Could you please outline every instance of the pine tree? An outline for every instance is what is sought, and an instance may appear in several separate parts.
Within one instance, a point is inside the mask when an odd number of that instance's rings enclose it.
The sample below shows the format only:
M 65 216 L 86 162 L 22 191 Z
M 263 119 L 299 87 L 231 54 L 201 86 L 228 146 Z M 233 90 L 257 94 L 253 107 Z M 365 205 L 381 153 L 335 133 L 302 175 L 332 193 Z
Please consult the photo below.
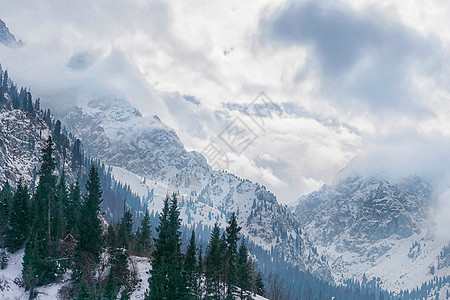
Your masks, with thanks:
M 1 192 L 0 193 L 0 248 L 4 247 L 5 237 L 9 224 L 8 225 L 9 219 L 9 208 L 11 204 L 13 195 L 11 189 L 11 188 L 8 182 L 6 182 Z
M 180 228 L 181 224 L 180 213 L 178 206 L 177 198 L 175 194 L 173 194 L 169 211 L 169 226 L 168 245 L 170 250 L 168 258 L 169 265 L 168 272 L 168 287 L 171 292 L 171 299 L 181 299 L 185 298 L 187 292 L 186 289 L 186 284 L 184 276 L 182 276 L 182 265 L 181 242 L 181 233 Z
M 164 201 L 163 209 L 159 217 L 159 224 L 155 231 L 158 233 L 158 237 L 154 239 L 155 245 L 155 249 L 153 253 L 153 258 L 151 274 L 149 281 L 150 292 L 148 298 L 151 300 L 168 299 L 168 291 L 167 274 L 168 270 L 167 253 L 169 251 L 168 246 L 168 238 L 169 216 L 169 197 L 167 196 Z
M 93 285 L 96 283 L 93 279 L 95 272 L 96 265 L 99 261 L 100 254 L 102 247 L 102 230 L 99 216 L 100 210 L 100 204 L 102 200 L 102 194 L 99 175 L 94 165 L 92 165 L 90 169 L 89 176 L 86 186 L 87 195 L 84 198 L 82 205 L 77 227 L 77 244 L 75 250 L 75 254 L 74 269 L 72 275 L 74 283 L 79 286 L 79 289 L 81 293 L 83 286 L 80 284 L 85 280 L 89 285 Z
M 66 229 L 67 233 L 77 233 L 77 228 L 79 219 L 81 204 L 81 192 L 78 179 L 71 189 L 68 201 L 65 208 L 66 214 Z
M 126 249 L 129 250 L 130 242 L 132 241 L 133 235 L 132 237 L 133 221 L 131 211 L 127 208 L 126 207 L 125 200 L 124 202 L 124 214 L 119 226 L 117 240 L 118 238 L 118 247 L 121 247 Z
M 6 245 L 10 252 L 15 252 L 20 249 L 23 245 L 27 237 L 28 227 L 28 215 L 29 195 L 26 187 L 20 180 L 18 186 L 16 193 L 15 193 L 13 198 L 12 207 L 9 216 L 9 227 L 7 232 Z
M 106 237 L 106 243 L 111 253 L 117 246 L 117 234 L 115 229 L 112 224 L 109 224 L 108 227 Z
M 239 248 L 237 258 L 237 286 L 240 287 L 240 299 L 245 300 L 252 299 L 250 292 L 252 287 L 252 268 L 251 263 L 248 258 L 248 251 L 245 239 L 242 239 Z
M 221 286 L 220 282 L 221 276 L 221 267 L 225 261 L 222 260 L 221 247 L 220 230 L 216 222 L 214 226 L 206 252 L 205 263 L 206 291 L 206 295 L 205 299 L 220 300 L 222 295 L 221 290 Z
M 188 247 L 186 251 L 183 269 L 183 272 L 186 279 L 186 285 L 188 293 L 186 299 L 199 299 L 199 288 L 198 283 L 199 275 L 196 254 L 195 233 L 193 229 L 192 231 L 191 238 L 190 238 Z
M 148 210 L 146 210 L 145 214 L 143 220 L 142 218 L 141 226 L 138 231 L 138 239 L 137 243 L 139 248 L 140 253 L 145 253 L 150 249 L 151 243 L 151 233 L 150 216 Z
M 42 161 L 41 167 L 39 173 L 40 178 L 33 201 L 33 209 L 34 215 L 32 228 L 28 239 L 25 246 L 25 254 L 23 260 L 23 267 L 22 271 L 25 283 L 27 289 L 33 290 L 35 286 L 45 285 L 54 281 L 58 270 L 56 262 L 52 257 L 54 254 L 54 250 L 51 246 L 52 235 L 50 223 L 50 214 L 55 201 L 56 191 L 56 182 L 58 178 L 54 175 L 56 164 L 53 154 L 53 141 L 49 135 L 46 146 L 43 150 Z
M 228 269 L 226 274 L 227 292 L 227 299 L 233 299 L 233 297 L 237 280 L 237 272 L 236 268 L 237 258 L 237 245 L 239 238 L 238 234 L 242 228 L 238 226 L 235 213 L 232 213 L 230 220 L 226 229 L 226 234 L 227 250 L 226 257 L 228 265 Z
M 86 280 L 82 280 L 80 286 L 78 293 L 75 299 L 78 300 L 91 300 L 92 298 L 91 294 L 90 293 L 88 283 L 87 284 Z
M 256 276 L 254 287 L 254 290 L 255 294 L 259 295 L 263 297 L 267 296 L 266 295 L 264 283 L 263 278 L 263 276 L 261 272 L 258 272 Z
M 86 185 L 87 195 L 84 199 L 81 209 L 80 217 L 78 225 L 79 234 L 78 235 L 78 241 L 76 251 L 79 252 L 86 252 L 91 255 L 95 262 L 98 262 L 102 244 L 102 230 L 99 217 L 100 209 L 100 205 L 102 201 L 102 194 L 99 175 L 94 165 L 90 169 L 88 181 Z
M 160 217 L 160 222 L 157 228 L 158 236 L 155 240 L 155 250 L 153 254 L 154 258 L 152 265 L 151 276 L 149 280 L 150 290 L 149 299 L 184 299 L 186 295 L 185 279 L 182 274 L 182 257 L 180 249 L 181 245 L 180 237 L 181 237 L 180 227 L 181 221 L 179 217 L 179 212 L 176 195 L 174 193 L 169 207 L 169 198 L 167 197 L 164 202 L 164 207 Z
M 200 300 L 203 294 L 204 280 L 203 273 L 204 275 L 204 269 L 203 252 L 201 244 L 198 250 L 197 263 L 198 284 L 198 292 Z
M 64 170 L 61 175 L 60 180 L 57 187 L 57 193 L 56 197 L 51 213 L 51 230 L 53 237 L 53 241 L 56 245 L 58 240 L 63 238 L 65 234 L 66 230 L 66 217 L 65 213 L 68 201 L 68 195 Z

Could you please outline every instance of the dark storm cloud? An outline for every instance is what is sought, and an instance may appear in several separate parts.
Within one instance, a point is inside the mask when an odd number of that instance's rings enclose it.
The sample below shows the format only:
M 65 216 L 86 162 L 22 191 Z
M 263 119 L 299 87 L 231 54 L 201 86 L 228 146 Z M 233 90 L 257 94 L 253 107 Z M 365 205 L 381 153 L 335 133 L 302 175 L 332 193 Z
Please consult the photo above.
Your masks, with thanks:
M 311 2 L 298 4 L 292 4 L 283 9 L 269 24 L 269 33 L 271 38 L 282 43 L 310 46 L 319 65 L 323 89 L 340 101 L 347 103 L 356 98 L 361 101 L 373 111 L 389 109 L 403 109 L 410 111 L 419 112 L 423 107 L 414 98 L 408 75 L 412 69 L 428 70 L 435 60 L 432 40 L 419 35 L 411 29 L 386 18 L 376 11 L 355 12 L 348 8 L 332 6 Z

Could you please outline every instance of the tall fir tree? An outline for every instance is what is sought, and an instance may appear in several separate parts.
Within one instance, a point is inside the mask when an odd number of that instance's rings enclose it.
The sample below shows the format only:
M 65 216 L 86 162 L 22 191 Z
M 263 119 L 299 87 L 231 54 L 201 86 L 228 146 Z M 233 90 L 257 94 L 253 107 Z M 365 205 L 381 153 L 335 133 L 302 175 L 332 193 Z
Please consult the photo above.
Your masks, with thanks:
M 182 273 L 182 266 L 181 243 L 180 239 L 181 235 L 180 228 L 181 223 L 176 195 L 174 193 L 169 206 L 169 197 L 166 197 L 163 210 L 160 216 L 159 224 L 157 228 L 158 236 L 155 240 L 155 250 L 153 254 L 154 259 L 152 265 L 151 276 L 149 280 L 150 288 L 149 299 L 169 299 L 167 300 L 184 299 L 186 296 L 186 284 L 185 279 Z
M 248 250 L 247 245 L 245 239 L 242 239 L 239 248 L 237 258 L 237 285 L 240 289 L 240 300 L 247 300 L 252 299 L 250 292 L 252 288 L 252 280 L 253 272 L 251 262 L 248 257 Z
M 199 290 L 199 278 L 200 276 L 197 261 L 196 252 L 195 233 L 193 229 L 190 238 L 188 247 L 186 251 L 183 268 L 183 272 L 186 279 L 187 294 L 186 299 L 190 299 L 192 300 L 199 299 L 200 295 Z
M 102 193 L 99 174 L 96 168 L 92 165 L 90 169 L 89 176 L 86 186 L 87 195 L 84 199 L 81 209 L 80 218 L 78 224 L 78 241 L 76 249 L 77 252 L 85 252 L 91 255 L 95 262 L 98 262 L 102 246 L 102 230 L 99 216 L 100 212 L 100 205 L 102 201 Z
M 119 231 L 117 239 L 116 247 L 111 247 L 110 255 L 110 264 L 111 266 L 106 285 L 104 295 L 105 299 L 116 299 L 118 291 L 122 289 L 121 297 L 128 297 L 129 294 L 132 288 L 130 284 L 130 271 L 128 267 L 128 261 L 129 253 L 127 249 L 130 242 L 132 231 L 132 216 L 129 210 L 124 207 L 124 214 L 119 226 Z M 111 229 L 108 228 L 108 232 L 112 235 Z M 110 236 L 112 242 L 113 237 Z M 115 231 L 111 225 L 112 230 Z
M 236 214 L 233 212 L 229 221 L 228 225 L 226 229 L 226 239 L 227 245 L 226 260 L 228 264 L 228 269 L 226 273 L 227 293 L 227 299 L 232 300 L 234 296 L 235 288 L 237 280 L 237 253 L 239 237 L 239 233 L 241 229 L 237 222 Z
M 12 201 L 12 205 L 9 216 L 9 226 L 7 232 L 6 246 L 10 252 L 15 252 L 20 249 L 23 245 L 27 237 L 28 229 L 28 215 L 29 195 L 26 186 L 20 181 L 19 181 L 17 190 L 14 196 Z
M 206 252 L 205 261 L 206 294 L 205 299 L 210 300 L 218 300 L 222 299 L 221 284 L 221 278 L 222 266 L 224 262 L 222 257 L 220 231 L 217 222 L 214 226 Z
M 263 276 L 261 272 L 258 272 L 255 279 L 254 288 L 254 293 L 263 297 L 267 296 L 266 295 L 264 283 Z
M 67 233 L 77 234 L 78 230 L 77 229 L 80 213 L 81 204 L 81 191 L 78 179 L 71 189 L 68 200 L 65 206 L 66 218 L 66 229 Z
M 51 219 L 51 230 L 53 237 L 53 243 L 57 244 L 59 239 L 61 239 L 64 237 L 66 230 L 66 219 L 65 208 L 68 202 L 68 195 L 66 183 L 65 178 L 65 173 L 66 172 L 62 171 L 59 182 L 57 186 L 56 197 L 54 203 L 52 207 L 50 221 Z
M 181 299 L 185 298 L 187 293 L 186 288 L 186 281 L 182 273 L 183 262 L 183 258 L 181 252 L 181 233 L 180 229 L 181 225 L 180 213 L 178 205 L 178 200 L 175 192 L 172 196 L 170 208 L 169 213 L 169 246 L 171 250 L 169 254 L 168 285 L 170 291 L 173 291 L 170 299 Z
M 169 211 L 169 198 L 167 195 L 164 201 L 163 209 L 159 217 L 159 225 L 155 228 L 158 235 L 155 239 L 155 248 L 153 255 L 152 268 L 150 272 L 149 284 L 150 290 L 148 297 L 149 300 L 169 299 L 168 294 L 168 290 L 167 275 L 168 271 L 167 252 L 169 251 L 168 246 Z
M 139 253 L 144 254 L 146 254 L 149 250 L 151 246 L 151 231 L 150 216 L 148 211 L 146 208 L 146 211 L 143 219 L 142 219 L 140 228 L 138 229 L 137 240 L 137 244 L 139 251 Z
M 34 214 L 31 232 L 25 246 L 25 252 L 22 271 L 26 288 L 33 289 L 35 285 L 39 286 L 54 282 L 58 270 L 56 261 L 52 258 L 54 254 L 54 250 L 51 246 L 52 235 L 51 231 L 50 214 L 56 198 L 56 184 L 57 178 L 54 173 L 56 165 L 55 158 L 53 157 L 54 145 L 51 136 L 49 136 L 43 152 L 39 174 L 39 185 L 37 186 L 32 205 Z
M 97 297 L 99 292 L 96 287 L 96 282 L 94 279 L 96 267 L 100 259 L 100 255 L 102 248 L 102 230 L 100 218 L 100 206 L 102 199 L 102 192 L 100 184 L 100 180 L 98 172 L 94 165 L 92 165 L 89 172 L 89 178 L 86 185 L 87 195 L 84 197 L 77 226 L 77 243 L 75 248 L 74 265 L 72 276 L 73 281 L 78 288 L 81 294 L 83 287 L 82 283 L 87 282 L 91 288 L 87 290 L 93 298 Z
M 126 207 L 126 204 L 124 200 L 124 214 L 118 228 L 118 235 L 117 237 L 118 247 L 125 248 L 126 250 L 130 250 L 129 248 L 133 238 L 133 220 L 132 215 L 130 209 Z
M 12 199 L 13 196 L 11 188 L 8 182 L 6 181 L 1 192 L 0 193 L 0 248 L 4 247 L 6 245 L 4 245 L 6 237 L 6 233 L 9 225 L 9 212 Z

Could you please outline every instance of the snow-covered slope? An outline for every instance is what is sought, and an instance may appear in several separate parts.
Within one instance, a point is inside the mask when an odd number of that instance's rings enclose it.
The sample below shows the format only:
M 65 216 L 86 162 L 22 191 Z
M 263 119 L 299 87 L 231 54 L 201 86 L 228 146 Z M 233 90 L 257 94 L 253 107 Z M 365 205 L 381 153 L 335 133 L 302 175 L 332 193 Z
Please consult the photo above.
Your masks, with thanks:
M 33 171 L 38 164 L 41 153 L 41 149 L 43 149 L 45 140 L 49 134 L 48 127 L 41 118 L 30 119 L 22 110 L 10 110 L 0 106 L 0 185 L 8 179 L 13 186 L 21 179 L 30 184 L 34 180 Z
M 327 264 L 323 261 L 301 228 L 300 223 L 286 207 L 278 204 L 274 195 L 261 186 L 226 172 L 212 170 L 202 155 L 196 152 L 188 152 L 174 131 L 161 122 L 157 116 L 144 117 L 125 99 L 106 98 L 90 102 L 84 106 L 75 108 L 61 119 L 68 129 L 82 140 L 89 154 L 99 158 L 113 168 L 112 173 L 117 180 L 130 185 L 133 191 L 140 193 L 143 198 L 148 200 L 148 209 L 160 212 L 164 196 L 175 191 L 179 193 L 183 223 L 189 225 L 212 227 L 216 221 L 223 228 L 232 212 L 237 212 L 239 224 L 243 227 L 242 233 L 249 237 L 250 241 L 267 251 L 280 253 L 283 259 L 305 271 L 309 271 L 325 280 L 333 280 Z
M 416 175 L 394 182 L 376 178 L 349 177 L 329 186 L 325 186 L 320 190 L 301 197 L 295 205 L 295 213 L 312 240 L 327 257 L 335 279 L 362 278 L 365 273 L 366 278 L 380 277 L 383 287 L 394 290 L 415 288 L 435 276 L 450 275 L 450 269 L 447 263 L 439 263 L 438 257 L 449 241 L 439 239 L 435 236 L 433 223 L 428 219 L 432 203 L 430 186 Z M 441 261 L 446 261 L 443 254 Z

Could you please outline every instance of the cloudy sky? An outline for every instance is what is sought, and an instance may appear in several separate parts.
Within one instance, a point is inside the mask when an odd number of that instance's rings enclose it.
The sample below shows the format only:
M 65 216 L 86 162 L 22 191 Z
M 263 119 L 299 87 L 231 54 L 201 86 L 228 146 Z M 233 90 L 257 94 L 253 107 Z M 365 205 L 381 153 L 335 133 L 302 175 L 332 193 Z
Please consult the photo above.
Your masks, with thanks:
M 26 46 L 19 49 L 0 48 L 0 61 L 20 84 L 30 86 L 34 95 L 42 97 L 49 105 L 62 110 L 83 98 L 106 92 L 125 96 L 145 114 L 157 114 L 163 122 L 174 128 L 188 149 L 201 151 L 211 142 L 217 142 L 229 155 L 228 171 L 264 184 L 285 204 L 327 183 L 331 183 L 341 169 L 353 170 L 399 176 L 415 173 L 439 182 L 444 191 L 447 187 L 450 134 L 450 71 L 448 62 L 450 51 L 450 2 L 443 0 L 418 0 L 404 1 L 382 0 L 312 1 L 201 1 L 91 0 L 67 1 L 37 0 L 0 1 L 0 16 L 16 36 L 24 41 Z M 236 154 L 219 140 L 218 135 L 236 117 L 252 128 L 256 138 L 242 153 Z M 263 127 L 257 127 L 243 110 L 262 91 L 282 109 L 282 113 L 275 113 L 265 120 Z M 438 200 L 449 207 L 447 197 L 443 196 Z

